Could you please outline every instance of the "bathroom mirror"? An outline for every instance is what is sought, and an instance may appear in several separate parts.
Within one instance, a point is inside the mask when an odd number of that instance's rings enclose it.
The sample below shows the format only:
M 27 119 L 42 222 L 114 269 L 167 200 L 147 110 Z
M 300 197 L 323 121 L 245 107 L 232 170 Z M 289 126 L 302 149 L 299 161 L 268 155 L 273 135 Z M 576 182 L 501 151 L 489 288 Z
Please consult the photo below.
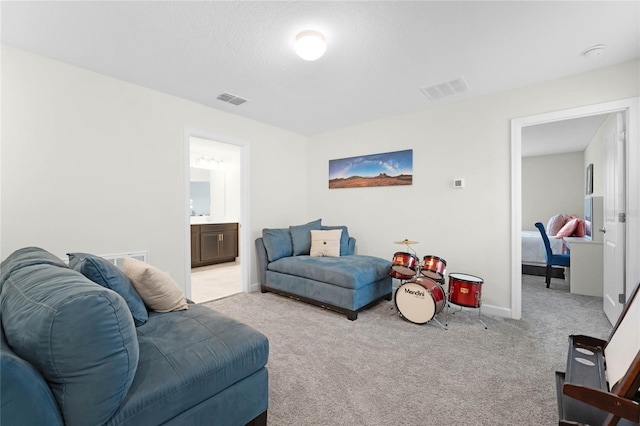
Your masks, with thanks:
M 210 182 L 206 181 L 190 181 L 190 204 L 191 216 L 207 216 L 211 214 L 210 189 Z

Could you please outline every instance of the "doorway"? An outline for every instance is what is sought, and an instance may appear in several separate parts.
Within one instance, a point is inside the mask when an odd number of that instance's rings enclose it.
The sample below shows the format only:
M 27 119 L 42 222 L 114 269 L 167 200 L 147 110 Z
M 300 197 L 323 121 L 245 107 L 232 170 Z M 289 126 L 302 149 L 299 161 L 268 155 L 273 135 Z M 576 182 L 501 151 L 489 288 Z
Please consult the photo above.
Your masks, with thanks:
M 554 238 L 557 228 L 566 221 L 562 215 L 576 215 L 581 218 L 586 217 L 586 200 L 593 195 L 601 196 L 603 192 L 601 182 L 604 152 L 600 135 L 603 125 L 610 114 L 595 115 L 527 126 L 522 128 L 522 180 L 521 184 L 522 204 L 522 269 L 524 281 L 533 285 L 541 281 L 535 277 L 546 277 L 547 273 L 545 251 L 535 222 L 541 222 L 550 236 L 549 240 L 552 251 L 557 254 L 562 253 L 567 245 L 563 239 Z M 570 275 L 564 267 L 553 267 L 550 272 L 550 283 L 552 289 L 570 292 Z M 592 244 L 573 248 L 587 250 L 594 268 L 602 268 L 602 258 Z M 595 165 L 597 179 L 593 189 L 589 192 L 585 187 L 586 166 L 591 163 Z M 592 280 L 584 283 L 578 291 L 582 294 L 597 293 L 597 284 Z M 574 232 L 582 237 L 585 227 L 581 221 L 580 228 Z M 582 274 L 575 275 L 581 280 L 586 271 L 582 268 Z M 596 220 L 601 219 L 601 214 L 596 214 Z M 592 276 L 598 276 L 597 271 L 593 271 Z M 589 285 L 589 292 L 583 289 Z M 580 254 L 580 258 L 585 258 L 585 254 Z M 575 285 L 571 291 L 578 290 Z M 602 240 L 596 237 L 597 243 Z M 590 231 L 587 238 L 591 238 Z
M 185 134 L 185 186 L 187 211 L 186 215 L 185 238 L 188 248 L 186 257 L 185 292 L 187 297 L 197 303 L 213 300 L 248 290 L 247 282 L 249 261 L 245 243 L 247 226 L 246 177 L 248 146 L 241 142 L 229 141 L 222 138 L 191 131 Z
M 522 314 L 522 248 L 520 238 L 522 227 L 522 131 L 524 127 L 564 120 L 614 112 L 623 112 L 628 123 L 627 168 L 627 196 L 630 210 L 640 202 L 640 191 L 639 174 L 636 170 L 640 164 L 640 150 L 638 146 L 638 98 L 629 99 L 567 110 L 515 119 L 511 121 L 511 181 L 512 217 L 511 242 L 512 248 L 511 283 L 511 318 L 520 319 Z M 627 234 L 633 236 L 627 239 L 627 248 L 626 253 L 627 259 L 640 254 L 639 222 L 637 216 L 628 220 Z M 640 277 L 640 268 L 635 266 L 626 270 L 627 283 L 631 282 L 628 277 L 633 277 L 631 281 L 635 283 Z

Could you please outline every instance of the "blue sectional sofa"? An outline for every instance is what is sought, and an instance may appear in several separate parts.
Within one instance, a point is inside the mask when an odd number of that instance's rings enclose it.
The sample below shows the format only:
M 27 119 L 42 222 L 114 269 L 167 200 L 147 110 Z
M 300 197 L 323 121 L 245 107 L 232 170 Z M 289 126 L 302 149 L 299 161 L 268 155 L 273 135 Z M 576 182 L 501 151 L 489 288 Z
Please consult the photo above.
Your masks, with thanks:
M 190 304 L 188 309 L 166 313 L 150 312 L 137 328 L 129 307 L 121 295 L 90 280 L 81 273 L 70 269 L 57 257 L 39 248 L 26 248 L 14 252 L 0 264 L 1 350 L 0 354 L 1 388 L 0 424 L 21 426 L 94 425 L 267 425 L 268 375 L 266 368 L 269 346 L 267 338 L 256 330 L 203 306 Z
M 354 237 L 350 237 L 346 226 L 321 226 L 321 219 L 304 225 L 275 229 L 264 229 L 261 237 L 255 240 L 257 255 L 258 271 L 262 292 L 273 292 L 345 314 L 349 320 L 357 320 L 358 312 L 383 299 L 391 300 L 392 290 L 392 279 L 389 274 L 391 265 L 390 261 L 372 256 L 354 254 L 356 241 Z M 339 257 L 311 256 L 311 230 L 341 230 Z

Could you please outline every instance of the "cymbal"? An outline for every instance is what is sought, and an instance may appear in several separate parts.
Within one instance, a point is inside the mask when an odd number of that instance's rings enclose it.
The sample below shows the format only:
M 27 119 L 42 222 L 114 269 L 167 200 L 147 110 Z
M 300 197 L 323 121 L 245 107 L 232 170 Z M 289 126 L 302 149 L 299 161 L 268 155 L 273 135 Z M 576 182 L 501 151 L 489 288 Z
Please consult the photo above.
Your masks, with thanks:
M 405 245 L 416 244 L 420 243 L 418 241 L 414 241 L 406 239 L 402 241 L 397 241 L 393 243 L 396 244 L 403 244 Z

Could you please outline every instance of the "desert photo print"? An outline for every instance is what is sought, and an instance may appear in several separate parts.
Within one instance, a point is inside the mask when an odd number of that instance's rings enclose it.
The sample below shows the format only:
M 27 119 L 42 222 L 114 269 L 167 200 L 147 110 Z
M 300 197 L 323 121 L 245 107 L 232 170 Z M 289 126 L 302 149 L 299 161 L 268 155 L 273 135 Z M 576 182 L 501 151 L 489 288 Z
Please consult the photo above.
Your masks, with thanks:
M 412 174 L 413 154 L 412 150 L 398 151 L 354 157 L 333 160 L 329 160 L 329 189 L 348 188 L 405 185 L 412 185 Z

